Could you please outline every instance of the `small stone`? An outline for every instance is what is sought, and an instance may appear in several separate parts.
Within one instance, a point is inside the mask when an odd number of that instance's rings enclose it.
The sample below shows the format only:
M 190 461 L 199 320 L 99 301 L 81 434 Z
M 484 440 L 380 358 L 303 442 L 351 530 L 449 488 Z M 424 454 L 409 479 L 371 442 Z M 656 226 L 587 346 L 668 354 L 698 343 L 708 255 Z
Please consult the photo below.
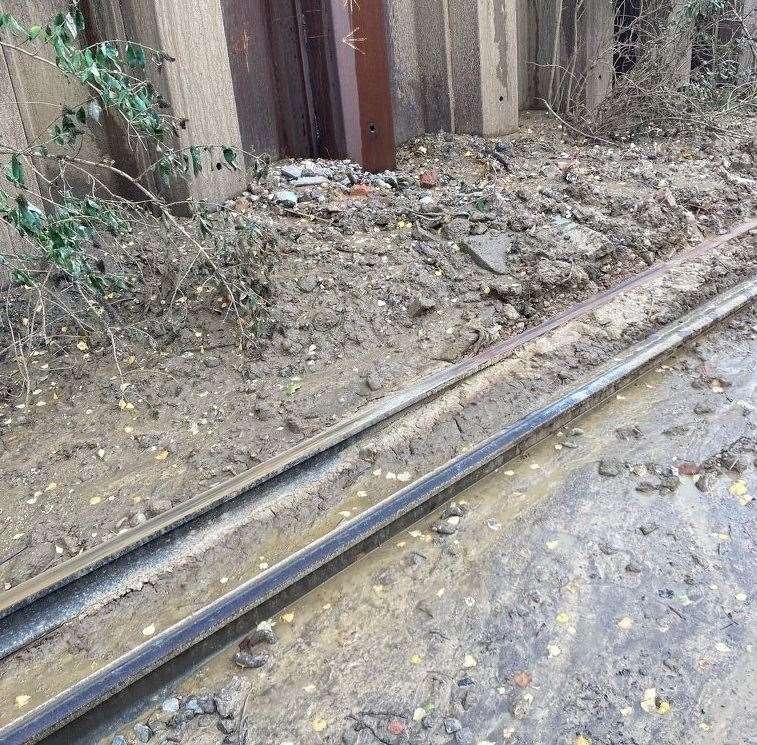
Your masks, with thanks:
M 224 686 L 214 697 L 215 707 L 220 717 L 225 718 L 229 718 L 235 716 L 242 704 L 246 696 L 251 684 L 242 678 L 235 676 L 228 685 Z
M 693 409 L 695 414 L 700 415 L 712 414 L 715 410 L 713 406 L 705 403 L 697 403 Z
M 474 736 L 472 730 L 468 729 L 462 729 L 454 734 L 455 744 L 458 745 L 474 745 Z
M 221 363 L 220 359 L 216 357 L 211 356 L 209 357 L 205 357 L 203 361 L 206 367 L 210 369 L 218 367 Z
M 513 305 L 508 303 L 503 306 L 502 309 L 503 314 L 508 320 L 512 321 L 516 321 L 520 319 L 520 314 L 518 310 Z
M 270 628 L 264 626 L 256 629 L 243 640 L 240 644 L 240 649 L 249 649 L 258 644 L 266 644 L 273 645 L 278 642 L 278 638 L 275 632 Z
M 639 530 L 644 536 L 648 536 L 659 528 L 658 524 L 652 521 L 643 524 L 639 526 Z
M 138 723 L 134 725 L 133 730 L 139 742 L 143 743 L 147 743 L 151 738 L 153 733 L 151 729 L 146 725 L 142 723 Z
M 599 460 L 598 468 L 598 473 L 603 476 L 611 477 L 615 477 L 619 475 L 623 469 L 623 464 L 620 460 L 612 458 Z
M 585 432 L 582 428 L 576 427 L 571 430 L 571 436 L 580 437 L 578 436 L 583 436 Z
M 640 493 L 645 493 L 643 494 L 651 493 L 656 491 L 658 487 L 654 483 L 647 481 L 642 481 L 636 486 L 635 490 Z
M 432 531 L 442 535 L 452 535 L 457 532 L 457 526 L 447 523 L 435 523 L 431 528 Z
M 165 512 L 172 508 L 172 504 L 170 500 L 166 499 L 151 499 L 148 504 L 147 511 L 150 516 L 156 516 Z
M 282 167 L 282 175 L 286 178 L 292 180 L 296 180 L 301 178 L 303 174 L 303 169 L 296 165 L 293 164 Z
M 268 662 L 268 655 L 254 655 L 243 651 L 239 651 L 234 655 L 233 660 L 238 667 L 245 669 L 255 669 L 263 667 Z
M 680 475 L 689 476 L 693 476 L 698 474 L 702 471 L 701 465 L 688 461 L 684 461 L 679 463 L 677 467 Z
M 145 523 L 148 519 L 144 512 L 138 511 L 130 518 L 129 523 L 132 527 L 136 527 Z
M 412 301 L 408 307 L 409 316 L 414 318 L 419 316 L 436 308 L 436 301 L 431 297 L 420 295 Z
M 318 186 L 327 183 L 328 179 L 322 176 L 305 176 L 292 181 L 292 186 L 296 188 Z
M 316 289 L 317 285 L 317 281 L 316 277 L 312 275 L 308 275 L 299 279 L 298 284 L 300 288 L 303 292 L 309 293 Z
M 399 735 L 403 734 L 406 730 L 406 725 L 402 722 L 398 720 L 392 720 L 388 723 L 387 728 L 388 732 L 392 735 Z
M 443 721 L 445 732 L 448 734 L 454 734 L 462 730 L 462 726 L 461 722 L 457 719 L 453 718 L 445 718 Z
M 463 509 L 455 503 L 450 503 L 444 510 L 441 515 L 442 519 L 446 519 L 452 517 L 462 517 L 464 513 Z
M 164 713 L 168 713 L 172 714 L 178 712 L 180 708 L 180 703 L 177 697 L 172 697 L 163 701 L 161 708 Z
M 219 719 L 217 723 L 218 729 L 223 733 L 227 735 L 233 733 L 236 729 L 236 722 L 232 719 Z
M 185 706 L 187 710 L 192 712 L 196 715 L 201 715 L 206 713 L 205 710 L 200 702 L 197 698 L 191 698 L 186 701 Z
M 424 188 L 435 188 L 438 184 L 438 172 L 433 170 L 421 173 L 419 177 L 419 181 L 420 185 Z
M 275 193 L 274 196 L 274 201 L 282 206 L 292 208 L 297 206 L 298 202 L 298 196 L 292 191 L 283 190 Z
M 368 197 L 372 193 L 373 189 L 369 185 L 365 184 L 356 184 L 349 190 L 348 195 L 351 197 Z
M 522 295 L 523 289 L 522 284 L 510 276 L 506 276 L 493 281 L 490 285 L 490 292 L 501 300 L 505 300 Z
M 112 745 L 128 745 L 128 741 L 126 739 L 123 735 L 117 735 L 113 738 L 112 743 Z
M 211 714 L 216 712 L 216 703 L 213 697 L 209 695 L 205 695 L 199 697 L 197 701 L 203 713 L 207 714 Z
M 367 377 L 366 382 L 367 385 L 370 390 L 375 392 L 381 390 L 384 384 L 382 377 L 375 371 L 371 371 Z

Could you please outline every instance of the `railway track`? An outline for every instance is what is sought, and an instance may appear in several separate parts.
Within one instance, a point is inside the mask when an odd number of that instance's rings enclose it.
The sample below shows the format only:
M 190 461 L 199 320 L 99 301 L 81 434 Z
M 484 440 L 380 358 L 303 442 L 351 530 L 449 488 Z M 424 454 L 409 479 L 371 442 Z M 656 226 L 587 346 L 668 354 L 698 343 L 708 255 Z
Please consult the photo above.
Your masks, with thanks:
M 196 664 L 335 573 L 570 420 L 604 400 L 684 343 L 757 297 L 757 278 L 751 278 L 619 355 L 581 385 L 525 417 L 307 545 L 88 676 L 61 690 L 56 696 L 0 728 L 0 743 L 83 742 L 102 720 L 127 707 L 141 695 L 186 672 Z M 398 413 L 432 397 L 513 353 L 516 349 L 571 320 L 581 318 L 626 291 L 655 279 L 679 263 L 703 254 L 757 226 L 755 219 L 728 233 L 691 249 L 667 264 L 657 266 L 511 340 L 426 379 L 269 462 L 187 502 L 150 523 L 7 592 L 0 607 L 0 655 L 10 656 L 65 622 L 96 595 L 96 580 L 116 573 L 139 552 L 148 552 L 151 542 L 169 539 L 175 531 L 233 499 L 251 499 L 260 485 L 294 469 L 306 470 L 324 451 L 339 448 Z

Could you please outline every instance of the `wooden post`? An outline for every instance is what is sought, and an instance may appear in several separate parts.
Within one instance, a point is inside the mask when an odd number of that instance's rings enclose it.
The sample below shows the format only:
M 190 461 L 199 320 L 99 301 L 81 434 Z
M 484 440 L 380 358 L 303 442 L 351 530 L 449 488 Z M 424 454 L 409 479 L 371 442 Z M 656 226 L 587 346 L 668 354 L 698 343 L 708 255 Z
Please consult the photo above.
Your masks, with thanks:
M 511 132 L 518 127 L 518 64 L 516 8 L 514 0 L 449 0 L 452 80 L 456 131 L 489 135 L 497 135 Z
M 516 5 L 518 37 L 517 43 L 518 55 L 518 97 L 519 107 L 521 111 L 536 107 L 536 98 L 538 94 L 539 69 L 537 65 L 538 21 L 536 0 L 518 0 Z
M 0 128 L 2 143 L 10 147 L 21 149 L 26 148 L 28 142 L 21 111 L 7 62 L 7 56 L 12 53 L 4 49 L 0 53 Z M 16 252 L 23 248 L 23 239 L 11 228 L 7 226 L 4 222 L 0 221 L 0 256 L 10 251 Z M 26 169 L 25 174 L 26 183 L 30 192 L 39 194 L 39 187 L 35 174 Z M 13 195 L 14 189 L 9 183 L 3 183 L 2 190 Z M 4 284 L 7 276 L 4 269 L 0 269 L 0 287 Z M 44 208 L 42 201 L 30 197 L 30 201 L 40 208 Z
M 752 40 L 751 42 L 746 45 L 742 51 L 739 62 L 739 72 L 744 81 L 757 79 L 757 0 L 744 0 L 743 11 L 744 25 Z
M 538 32 L 536 59 L 538 64 L 536 102 L 538 106 L 543 98 L 556 110 L 564 110 L 572 104 L 584 105 L 588 111 L 594 110 L 611 89 L 613 74 L 614 0 L 538 0 L 536 8 Z

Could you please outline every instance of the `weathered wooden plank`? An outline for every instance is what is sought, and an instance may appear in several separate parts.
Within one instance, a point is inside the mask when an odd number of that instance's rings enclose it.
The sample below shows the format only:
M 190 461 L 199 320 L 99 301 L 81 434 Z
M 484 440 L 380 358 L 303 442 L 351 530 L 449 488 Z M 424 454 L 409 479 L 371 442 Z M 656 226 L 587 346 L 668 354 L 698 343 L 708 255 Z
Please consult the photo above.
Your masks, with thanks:
M 179 143 L 183 146 L 198 143 L 230 146 L 240 150 L 242 146 L 220 0 L 205 0 L 201 3 L 178 3 L 173 0 L 154 0 L 156 22 L 161 47 L 177 59 L 174 63 L 165 66 L 164 72 L 171 102 L 179 115 L 188 119 L 186 129 L 181 131 Z M 214 201 L 220 201 L 240 191 L 245 183 L 244 172 L 231 172 L 221 166 L 193 180 L 191 184 L 193 196 Z
M 423 113 L 424 130 L 428 132 L 454 131 L 453 114 L 453 98 L 451 68 L 450 25 L 448 0 L 415 0 L 415 33 L 419 35 L 417 40 L 420 91 Z
M 50 125 L 60 118 L 64 105 L 74 109 L 89 98 L 87 91 L 77 83 L 69 81 L 55 67 L 16 53 L 9 53 L 5 59 L 16 95 L 25 132 L 30 142 L 46 139 Z M 12 13 L 23 25 L 45 24 L 60 11 L 60 3 L 55 0 L 0 0 L 0 11 Z M 97 141 L 88 138 L 82 142 L 81 156 L 98 161 L 104 155 Z M 37 166 L 52 179 L 58 171 L 55 165 L 40 161 Z M 52 50 L 42 48 L 41 56 L 48 60 L 53 60 Z M 74 183 L 80 181 L 73 172 L 70 177 Z
M 518 35 L 517 43 L 518 53 L 518 93 L 519 109 L 524 110 L 534 108 L 538 87 L 537 46 L 538 24 L 538 18 L 536 10 L 536 0 L 517 0 L 516 8 Z
M 305 63 L 304 73 L 307 79 L 306 89 L 308 93 L 309 112 L 314 153 L 322 157 L 339 158 L 343 153 L 344 129 L 340 112 L 341 102 L 337 76 L 335 43 L 330 4 L 321 0 L 297 0 L 301 5 L 301 22 L 300 35 Z
M 613 0 L 584 0 L 586 7 L 583 28 L 583 39 L 584 53 L 582 62 L 585 70 L 585 105 L 588 112 L 594 111 L 611 90 L 613 75 L 615 6 Z
M 389 36 L 389 51 L 391 62 L 392 97 L 393 101 L 395 135 L 398 143 L 404 142 L 421 135 L 426 131 L 425 120 L 425 106 L 420 57 L 421 51 L 418 41 L 418 32 L 416 23 L 419 0 L 388 0 L 387 5 Z
M 11 53 L 0 49 L 0 141 L 5 145 L 12 148 L 22 149 L 27 146 L 27 138 L 16 94 L 7 63 L 6 56 Z M 23 249 L 23 241 L 18 234 L 0 220 L 0 256 L 6 255 L 10 252 L 15 253 Z M 25 176 L 28 189 L 33 193 L 39 193 L 39 187 L 35 174 L 27 169 Z M 5 192 L 14 196 L 14 189 L 8 183 L 4 183 L 1 188 Z M 4 285 L 6 280 L 5 269 L 0 268 L 0 286 Z M 29 200 L 36 202 L 39 207 L 43 207 L 41 200 Z
M 308 94 L 304 77 L 304 63 L 299 31 L 302 20 L 298 12 L 298 7 L 293 0 L 266 0 L 268 32 L 271 39 L 276 96 L 279 137 L 279 150 L 282 155 L 304 157 L 312 154 L 313 146 L 310 113 L 308 105 Z
M 518 77 L 517 28 L 515 0 L 477 0 L 472 8 L 469 0 L 449 0 L 452 80 L 456 131 L 492 135 L 507 133 L 518 127 Z
M 743 11 L 744 25 L 752 41 L 745 45 L 740 56 L 739 65 L 739 71 L 745 80 L 757 78 L 757 0 L 744 0 Z
M 517 21 L 515 0 L 479 0 L 479 13 L 482 19 L 479 25 L 479 46 L 481 57 L 481 98 L 483 113 L 483 134 L 497 135 L 511 132 L 518 128 L 518 64 L 517 41 Z
M 279 140 L 275 77 L 273 67 L 273 54 L 267 19 L 267 4 L 265 0 L 221 0 L 234 94 L 238 115 L 241 140 L 245 150 L 257 153 L 268 153 L 274 156 L 279 155 Z

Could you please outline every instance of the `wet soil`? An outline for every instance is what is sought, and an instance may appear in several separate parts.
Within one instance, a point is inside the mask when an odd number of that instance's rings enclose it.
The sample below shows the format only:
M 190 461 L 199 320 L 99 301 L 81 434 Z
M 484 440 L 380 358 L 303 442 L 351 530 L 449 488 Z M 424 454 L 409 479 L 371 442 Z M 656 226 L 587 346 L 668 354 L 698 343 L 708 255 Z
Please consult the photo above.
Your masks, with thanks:
M 474 376 L 431 401 L 397 417 L 318 461 L 304 474 L 291 473 L 222 506 L 168 536 L 132 553 L 116 573 L 95 573 L 82 587 L 70 586 L 49 599 L 41 609 L 14 615 L 13 623 L 0 622 L 0 655 L 19 648 L 23 651 L 0 665 L 0 677 L 35 690 L 35 704 L 142 642 L 145 627 L 157 633 L 259 573 L 268 566 L 439 465 L 569 389 L 632 344 L 718 291 L 720 282 L 732 283 L 731 274 L 740 275 L 742 265 L 738 249 L 713 266 L 703 261 L 693 262 L 644 288 L 622 295 L 587 318 L 569 323 L 518 350 L 517 354 Z M 0 712 L 0 721 L 13 711 Z M 713 270 L 720 272 L 713 282 Z
M 266 658 L 261 669 L 239 670 L 228 649 L 176 688 L 162 692 L 136 722 L 113 727 L 101 743 L 131 743 L 148 734 L 151 741 L 207 745 L 218 743 L 398 743 L 559 744 L 681 742 L 747 745 L 754 731 L 754 516 L 757 440 L 757 311 L 753 308 L 691 345 L 608 403 L 460 495 L 454 504 L 408 530 L 270 620 L 277 642 L 257 641 L 252 650 Z
M 289 184 L 279 164 L 223 212 L 241 224 L 256 223 L 267 238 L 266 319 L 256 344 L 241 351 L 222 304 L 202 276 L 181 295 L 184 316 L 169 322 L 156 297 L 135 292 L 121 299 L 130 329 L 144 335 L 117 337 L 114 348 L 66 331 L 29 355 L 20 369 L 8 354 L 0 362 L 0 469 L 5 487 L 0 499 L 0 586 L 14 585 L 285 449 L 407 381 L 539 322 L 568 305 L 755 213 L 755 157 L 747 140 L 670 141 L 613 149 L 566 141 L 564 133 L 538 116 L 507 143 L 441 135 L 413 143 L 401 153 L 399 171 L 372 178 L 342 163 L 310 164 L 328 170 L 324 185 L 300 189 L 296 215 L 279 207 L 272 195 Z M 481 267 L 467 245 L 488 236 L 507 243 L 505 276 Z M 749 272 L 755 259 L 754 236 L 742 241 L 738 262 Z M 726 261 L 711 277 L 722 284 L 737 279 L 737 269 Z M 144 245 L 154 264 L 171 263 L 160 245 Z M 350 180 L 368 182 L 368 196 L 356 196 Z M 431 173 L 436 187 L 422 188 L 419 176 Z

